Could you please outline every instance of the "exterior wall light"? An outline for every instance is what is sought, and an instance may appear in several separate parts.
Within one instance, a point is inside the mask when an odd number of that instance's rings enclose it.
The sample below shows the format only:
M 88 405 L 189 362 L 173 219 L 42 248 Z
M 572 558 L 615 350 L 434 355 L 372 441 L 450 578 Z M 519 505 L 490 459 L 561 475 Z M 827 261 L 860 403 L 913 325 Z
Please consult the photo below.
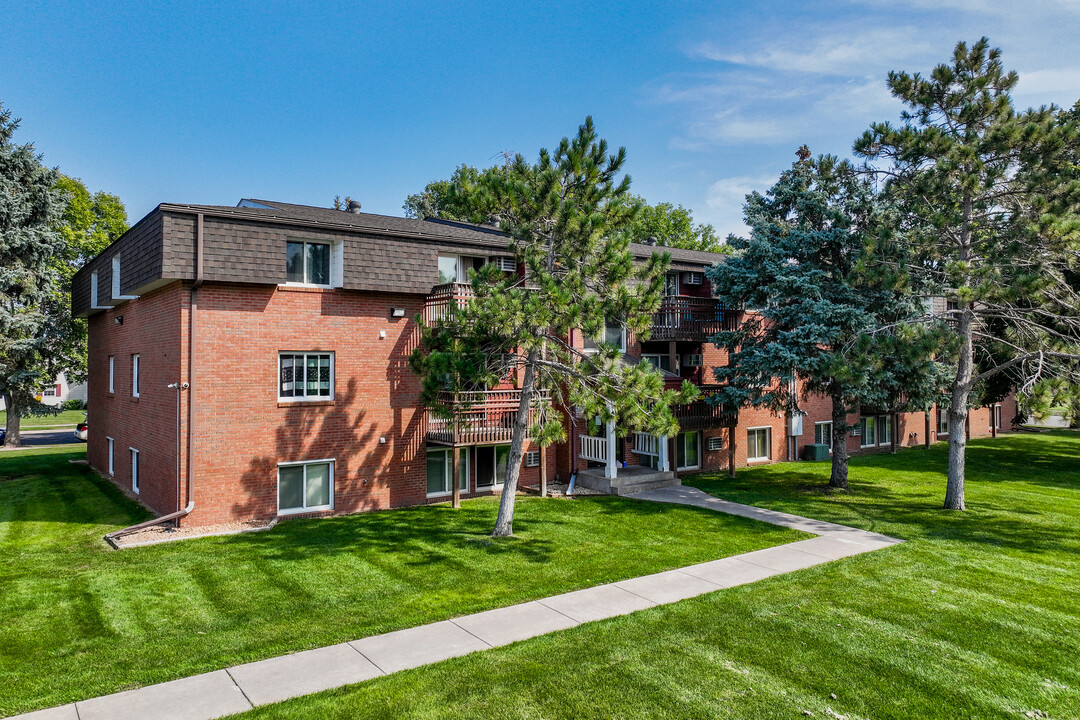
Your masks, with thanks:
M 391 318 L 400 318 L 405 316 L 405 308 L 401 307 L 391 307 Z

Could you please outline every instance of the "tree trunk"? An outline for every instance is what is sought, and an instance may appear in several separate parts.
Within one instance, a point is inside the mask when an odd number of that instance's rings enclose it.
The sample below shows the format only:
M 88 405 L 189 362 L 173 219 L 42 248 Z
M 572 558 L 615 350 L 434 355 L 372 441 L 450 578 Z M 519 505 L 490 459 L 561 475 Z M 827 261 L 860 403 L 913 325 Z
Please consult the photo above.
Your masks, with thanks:
M 848 490 L 848 462 L 847 439 L 847 408 L 842 395 L 839 391 L 835 391 L 831 394 L 832 400 L 832 461 L 829 488 Z
M 506 477 L 502 491 L 495 527 L 492 533 L 492 537 L 507 537 L 513 535 L 513 516 L 517 486 L 522 462 L 524 440 L 528 430 L 530 405 L 535 389 L 536 377 L 535 364 L 538 358 L 536 351 L 530 351 L 527 357 L 524 378 L 522 383 L 520 400 L 514 423 Z
M 972 385 L 974 365 L 972 340 L 973 322 L 969 304 L 966 300 L 958 300 L 957 307 L 959 313 L 955 323 L 960 341 L 960 348 L 957 371 L 951 394 L 951 405 L 948 411 L 949 423 L 949 449 L 947 487 L 944 508 L 948 510 L 965 510 L 965 465 L 967 404 Z M 961 262 L 969 262 L 971 253 L 971 234 L 970 221 L 972 206 L 970 194 L 965 193 L 963 204 L 963 224 L 957 256 Z M 964 285 L 969 278 L 963 277 Z
M 20 431 L 21 425 L 22 409 L 14 402 L 11 395 L 5 395 L 5 404 L 7 412 L 5 447 L 19 447 L 21 444 L 21 435 Z
M 949 426 L 949 442 L 948 475 L 944 508 L 951 510 L 965 510 L 965 468 L 967 404 L 971 389 L 973 372 L 972 322 L 966 307 L 962 307 L 957 327 L 961 340 L 958 368 L 951 395 L 951 404 L 948 410 Z

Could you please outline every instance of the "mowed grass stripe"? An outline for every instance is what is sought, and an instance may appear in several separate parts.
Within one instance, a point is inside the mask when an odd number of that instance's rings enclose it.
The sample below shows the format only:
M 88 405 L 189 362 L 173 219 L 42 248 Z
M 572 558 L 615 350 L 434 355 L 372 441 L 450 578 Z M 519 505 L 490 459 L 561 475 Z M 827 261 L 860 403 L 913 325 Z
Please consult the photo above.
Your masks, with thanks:
M 3 453 L 0 462 L 0 715 L 19 713 L 300 650 L 327 645 L 798 540 L 806 534 L 692 508 L 666 507 L 619 498 L 519 499 L 514 539 L 489 538 L 499 499 L 468 500 L 460 510 L 432 506 L 313 521 L 285 521 L 269 532 L 185 541 L 114 552 L 107 549 L 100 536 L 147 517 L 107 481 L 68 460 L 84 458 L 85 449 L 47 448 Z

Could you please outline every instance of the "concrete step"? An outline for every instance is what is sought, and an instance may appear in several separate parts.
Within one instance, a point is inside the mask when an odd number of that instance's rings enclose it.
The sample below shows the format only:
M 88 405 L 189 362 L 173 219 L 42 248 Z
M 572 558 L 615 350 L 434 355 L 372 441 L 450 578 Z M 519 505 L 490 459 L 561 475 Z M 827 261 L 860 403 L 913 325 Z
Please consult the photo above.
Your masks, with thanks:
M 617 477 L 612 479 L 604 478 L 602 470 L 592 470 L 579 472 L 577 479 L 577 485 L 605 493 L 616 495 L 625 495 L 652 489 L 682 485 L 673 472 L 661 472 L 635 466 L 630 467 L 618 469 Z
M 681 480 L 673 476 L 668 478 L 659 478 L 651 480 L 645 480 L 619 485 L 615 490 L 615 494 L 622 496 L 654 489 L 670 487 L 681 486 Z

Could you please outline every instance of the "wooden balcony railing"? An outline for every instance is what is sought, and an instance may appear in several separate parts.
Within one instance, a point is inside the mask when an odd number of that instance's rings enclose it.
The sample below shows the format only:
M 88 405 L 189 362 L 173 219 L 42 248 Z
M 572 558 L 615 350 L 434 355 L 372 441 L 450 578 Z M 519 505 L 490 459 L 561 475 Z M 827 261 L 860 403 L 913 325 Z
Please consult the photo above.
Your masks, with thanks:
M 652 317 L 650 340 L 665 341 L 677 340 L 696 341 L 703 341 L 721 331 L 732 331 L 737 329 L 739 312 L 724 308 L 723 304 L 716 299 L 681 296 L 668 296 L 663 299 L 659 310 Z
M 425 300 L 424 311 L 424 322 L 429 326 L 435 324 L 468 305 L 475 296 L 472 286 L 467 283 L 455 283 L 435 285 Z
M 455 393 L 442 393 L 438 400 L 438 409 L 428 411 L 426 438 L 428 442 L 447 445 L 473 445 L 495 443 L 508 443 L 512 441 L 513 424 L 521 399 L 521 390 L 487 390 Z M 535 408 L 530 408 L 529 426 L 535 421 Z
M 672 408 L 682 430 L 690 430 L 729 427 L 735 427 L 738 422 L 738 410 L 729 406 L 720 404 L 716 405 L 710 403 L 704 397 L 687 405 L 677 405 Z M 702 388 L 703 394 L 707 396 L 711 391 L 707 388 Z

